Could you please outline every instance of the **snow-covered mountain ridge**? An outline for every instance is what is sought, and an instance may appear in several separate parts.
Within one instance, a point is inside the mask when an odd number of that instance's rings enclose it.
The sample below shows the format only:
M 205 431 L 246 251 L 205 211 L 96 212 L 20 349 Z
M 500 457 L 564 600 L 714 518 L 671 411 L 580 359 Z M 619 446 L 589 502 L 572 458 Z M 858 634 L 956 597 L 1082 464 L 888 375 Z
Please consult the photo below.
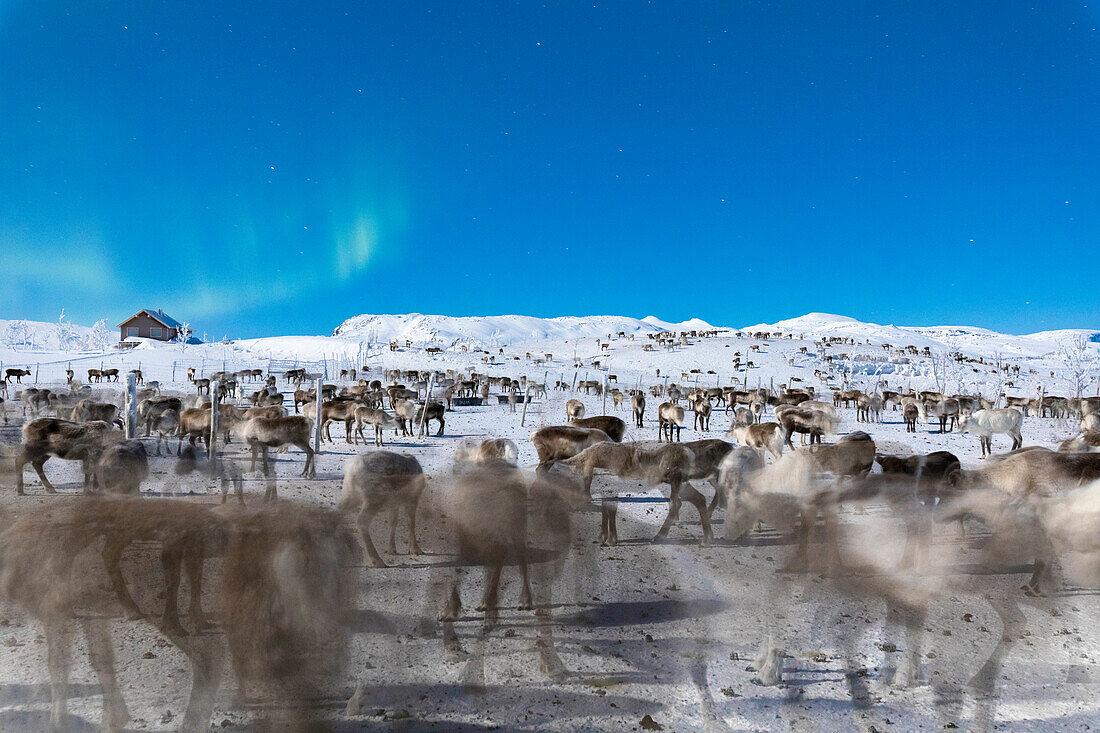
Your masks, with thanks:
M 460 341 L 487 344 L 505 344 L 541 340 L 568 340 L 580 338 L 597 338 L 619 333 L 650 333 L 672 330 L 709 330 L 714 328 L 698 318 L 680 323 L 669 323 L 652 316 L 641 319 L 619 316 L 602 315 L 579 317 L 568 316 L 549 318 L 514 315 L 462 317 L 413 313 L 397 315 L 357 315 L 345 321 L 332 332 L 334 337 L 379 341 L 408 340 L 418 344 L 430 342 L 445 345 Z

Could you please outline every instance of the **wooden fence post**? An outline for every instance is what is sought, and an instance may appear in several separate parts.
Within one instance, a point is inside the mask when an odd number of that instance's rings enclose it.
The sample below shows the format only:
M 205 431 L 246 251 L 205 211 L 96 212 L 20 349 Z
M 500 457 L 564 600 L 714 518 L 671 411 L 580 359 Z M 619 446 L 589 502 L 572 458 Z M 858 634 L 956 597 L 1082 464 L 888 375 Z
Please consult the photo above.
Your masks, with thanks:
M 218 416 L 220 380 L 214 382 L 210 385 L 211 403 L 211 422 L 208 451 L 210 464 L 212 468 L 216 465 L 217 448 L 216 448 L 219 425 Z
M 604 372 L 603 386 L 602 403 L 602 414 L 605 415 L 607 414 L 606 410 L 606 406 L 608 386 L 608 378 L 610 366 L 608 366 L 608 371 Z
M 319 378 L 315 380 L 315 397 L 316 405 L 313 445 L 315 453 L 320 453 L 322 429 L 322 406 L 323 378 Z M 314 471 L 316 468 L 316 464 L 314 464 Z
M 126 435 L 127 439 L 131 440 L 135 439 L 137 430 L 137 397 L 136 374 L 130 373 L 128 376 L 127 395 L 128 399 L 127 404 Z
M 524 400 L 522 413 L 521 418 L 521 427 L 525 426 L 525 420 L 527 409 L 529 390 L 530 392 L 530 381 L 528 381 L 525 387 L 524 394 Z
M 418 437 L 424 436 L 424 429 L 426 422 L 426 417 L 428 406 L 430 403 L 431 394 L 434 383 L 435 372 L 433 370 L 430 375 L 425 397 L 424 405 L 421 410 L 418 432 Z

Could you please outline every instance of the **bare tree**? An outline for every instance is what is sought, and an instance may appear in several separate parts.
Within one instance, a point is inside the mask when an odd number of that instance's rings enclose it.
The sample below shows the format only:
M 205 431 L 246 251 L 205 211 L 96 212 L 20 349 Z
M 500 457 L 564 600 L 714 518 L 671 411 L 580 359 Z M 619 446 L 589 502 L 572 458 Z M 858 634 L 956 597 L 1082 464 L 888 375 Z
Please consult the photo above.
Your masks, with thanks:
M 190 335 L 189 322 L 183 322 L 177 330 L 177 334 L 173 342 L 179 346 L 181 352 L 185 351 Z
M 112 333 L 108 328 L 106 319 L 101 319 L 93 325 L 89 338 L 89 348 L 97 350 L 105 350 L 111 347 Z
M 65 320 L 65 311 L 62 307 L 58 321 L 58 348 L 64 350 L 72 347 L 77 340 L 76 330 L 71 322 Z
M 1091 382 L 1098 363 L 1098 355 L 1096 351 L 1089 348 L 1089 342 L 1083 335 L 1065 340 L 1060 346 L 1059 353 L 1064 363 L 1063 379 L 1067 384 L 1069 392 L 1076 398 L 1080 398 L 1085 389 Z

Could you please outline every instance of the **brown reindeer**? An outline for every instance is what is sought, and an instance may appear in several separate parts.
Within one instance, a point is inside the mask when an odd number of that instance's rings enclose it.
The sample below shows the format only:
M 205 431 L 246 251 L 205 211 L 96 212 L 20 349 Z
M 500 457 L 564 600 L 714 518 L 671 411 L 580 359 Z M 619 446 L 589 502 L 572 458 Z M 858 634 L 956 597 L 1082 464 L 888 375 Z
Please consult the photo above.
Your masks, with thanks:
M 201 439 L 207 451 L 210 451 L 210 436 L 213 418 L 211 407 L 189 408 L 179 414 L 179 421 L 177 451 L 178 456 L 185 438 L 193 447 L 196 443 L 196 439 Z M 222 433 L 224 441 L 228 444 L 233 427 L 244 419 L 244 413 L 233 405 L 221 402 L 218 406 L 218 426 Z
M 56 493 L 55 489 L 43 472 L 44 463 L 52 456 L 66 460 L 77 460 L 82 461 L 85 493 L 91 491 L 93 483 L 94 466 L 101 452 L 108 446 L 122 439 L 122 434 L 113 430 L 112 426 L 105 422 L 76 423 L 56 418 L 39 418 L 24 425 L 22 429 L 23 441 L 22 449 L 17 453 L 15 463 L 17 495 L 24 495 L 23 469 L 26 463 L 30 463 L 48 493 Z
M 140 496 L 140 484 L 147 478 L 149 473 L 147 452 L 143 444 L 135 439 L 110 445 L 101 451 L 96 461 L 93 476 L 93 490 L 104 493 L 121 495 Z
M 636 423 L 637 427 L 643 427 L 643 419 L 646 403 L 645 394 L 639 391 L 634 393 L 631 398 L 632 410 Z
M 709 400 L 704 396 L 697 399 L 694 403 L 694 424 L 693 429 L 698 430 L 710 431 L 710 419 L 712 411 L 712 406 Z
M 477 564 L 486 568 L 485 592 L 477 609 L 484 612 L 486 626 L 494 625 L 498 617 L 498 591 L 501 572 L 509 555 L 514 557 L 521 576 L 521 591 L 518 607 L 520 611 L 533 609 L 534 599 L 529 579 L 527 559 L 527 509 L 528 487 L 517 467 L 501 461 L 491 461 L 476 466 L 459 477 L 453 490 L 446 494 L 445 512 L 455 528 L 459 561 L 455 566 L 453 579 L 440 620 L 448 623 L 457 620 L 462 607 L 460 591 L 463 564 Z
M 682 501 L 686 499 L 698 509 L 703 530 L 703 545 L 709 544 L 711 538 L 710 515 L 705 498 L 685 480 L 693 474 L 695 458 L 693 452 L 684 445 L 664 445 L 651 449 L 637 443 L 625 444 L 603 443 L 591 446 L 575 456 L 562 462 L 583 475 L 586 489 L 589 493 L 595 468 L 607 470 L 622 478 L 641 478 L 654 486 L 667 482 L 670 487 L 670 499 L 669 512 L 654 541 L 666 539 L 672 525 L 678 518 Z M 604 502 L 602 527 L 599 541 L 604 545 L 617 545 L 617 530 L 616 526 L 617 502 Z
M 807 434 L 811 445 L 820 444 L 824 434 L 832 432 L 835 428 L 835 424 L 832 418 L 825 412 L 813 409 L 793 408 L 788 408 L 777 414 L 777 418 L 782 426 L 784 433 L 784 441 L 789 447 L 794 448 L 791 438 L 794 433 Z
M 672 432 L 675 427 L 676 433 L 676 441 L 679 442 L 685 415 L 683 407 L 670 402 L 664 402 L 658 408 L 658 443 L 666 440 L 672 443 Z
M 5 384 L 9 382 L 12 377 L 16 378 L 17 383 L 21 384 L 21 380 L 23 376 L 31 376 L 32 372 L 28 369 L 13 368 L 5 369 L 5 376 L 4 380 Z
M 736 425 L 732 427 L 728 434 L 736 440 L 739 444 L 756 450 L 762 454 L 765 450 L 777 459 L 782 456 L 784 441 L 784 431 L 780 424 L 773 422 L 745 425 Z
M 574 421 L 583 418 L 585 413 L 584 405 L 579 400 L 571 399 L 566 402 L 566 421 Z
M 104 730 L 121 730 L 130 718 L 117 681 L 108 619 L 121 609 L 129 618 L 143 615 L 129 588 L 136 590 L 143 605 L 163 608 L 163 614 L 145 617 L 188 657 L 192 672 L 192 686 L 180 728 L 187 731 L 208 729 L 221 677 L 226 644 L 242 691 L 250 684 L 279 689 L 275 726 L 296 730 L 311 728 L 309 699 L 316 695 L 319 680 L 334 671 L 337 660 L 328 650 L 346 645 L 346 543 L 332 513 L 299 506 L 280 506 L 256 512 L 221 515 L 202 506 L 180 501 L 122 498 L 109 501 L 83 500 L 46 512 L 28 513 L 0 533 L 0 591 L 44 625 L 52 697 L 51 728 L 65 728 L 70 625 L 78 619 L 102 693 Z M 219 633 L 188 634 L 178 621 L 177 602 L 182 567 L 190 584 L 190 617 L 195 631 L 207 627 L 202 608 L 202 565 L 204 557 L 225 556 L 212 593 L 223 607 Z M 128 588 L 119 560 L 127 552 L 126 573 L 133 579 Z M 256 723 L 268 727 L 264 710 Z M 113 596 L 101 591 L 102 586 L 115 587 Z
M 531 433 L 530 439 L 536 450 L 539 461 L 539 472 L 545 472 L 556 462 L 572 457 L 588 447 L 601 442 L 613 442 L 609 436 L 601 430 L 566 426 L 548 426 Z
M 398 512 L 403 508 L 407 512 L 409 521 L 409 554 L 422 554 L 416 539 L 415 516 L 420 497 L 426 485 L 426 480 L 419 462 L 413 457 L 387 451 L 373 451 L 348 458 L 345 465 L 342 491 L 337 510 L 345 512 L 358 509 L 357 523 L 366 555 L 366 563 L 372 567 L 386 567 L 385 563 L 377 551 L 370 537 L 370 522 L 377 513 L 389 509 L 391 516 L 389 554 L 397 554 L 395 541 Z
M 613 416 L 594 416 L 587 418 L 583 418 L 570 421 L 569 425 L 575 427 L 602 430 L 613 442 L 622 442 L 626 429 L 626 425 L 624 421 L 617 417 Z
M 262 468 L 265 476 L 270 475 L 268 452 L 270 448 L 277 448 L 287 445 L 293 445 L 301 449 L 307 456 L 301 477 L 311 478 L 315 476 L 315 460 L 314 451 L 310 444 L 311 431 L 311 420 L 302 416 L 288 416 L 290 417 L 270 418 L 259 417 L 239 422 L 236 429 L 238 436 L 250 447 L 252 455 L 250 471 L 255 470 L 257 454 L 262 454 Z
M 99 421 L 113 423 L 119 427 L 123 427 L 118 406 L 110 403 L 101 403 L 91 399 L 82 399 L 74 406 L 70 413 L 69 419 L 74 422 L 86 422 Z
M 384 445 L 383 432 L 385 428 L 397 426 L 396 420 L 382 409 L 363 406 L 358 406 L 354 414 L 356 427 L 355 431 L 356 435 L 354 441 L 357 445 L 361 437 L 366 444 L 366 439 L 363 433 L 363 426 L 368 425 L 374 426 L 375 432 L 375 444 L 378 448 Z

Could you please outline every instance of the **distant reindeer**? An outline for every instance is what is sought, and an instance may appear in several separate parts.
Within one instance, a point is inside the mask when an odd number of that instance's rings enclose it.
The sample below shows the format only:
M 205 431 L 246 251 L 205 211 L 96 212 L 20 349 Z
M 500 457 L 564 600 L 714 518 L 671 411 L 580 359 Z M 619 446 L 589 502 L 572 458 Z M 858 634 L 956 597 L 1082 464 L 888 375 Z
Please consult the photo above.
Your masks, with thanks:
M 672 443 L 672 432 L 675 427 L 676 433 L 676 441 L 679 442 L 685 415 L 684 408 L 671 402 L 664 402 L 658 408 L 658 442 L 667 441 Z
M 706 397 L 700 397 L 694 404 L 694 420 L 693 429 L 708 431 L 710 430 L 710 419 L 712 411 L 712 405 Z
M 637 427 L 643 427 L 643 419 L 646 403 L 644 393 L 640 392 L 637 392 L 631 396 L 632 410 L 636 423 Z
M 566 420 L 571 421 L 582 418 L 584 417 L 585 411 L 584 405 L 579 400 L 571 399 L 566 402 Z

